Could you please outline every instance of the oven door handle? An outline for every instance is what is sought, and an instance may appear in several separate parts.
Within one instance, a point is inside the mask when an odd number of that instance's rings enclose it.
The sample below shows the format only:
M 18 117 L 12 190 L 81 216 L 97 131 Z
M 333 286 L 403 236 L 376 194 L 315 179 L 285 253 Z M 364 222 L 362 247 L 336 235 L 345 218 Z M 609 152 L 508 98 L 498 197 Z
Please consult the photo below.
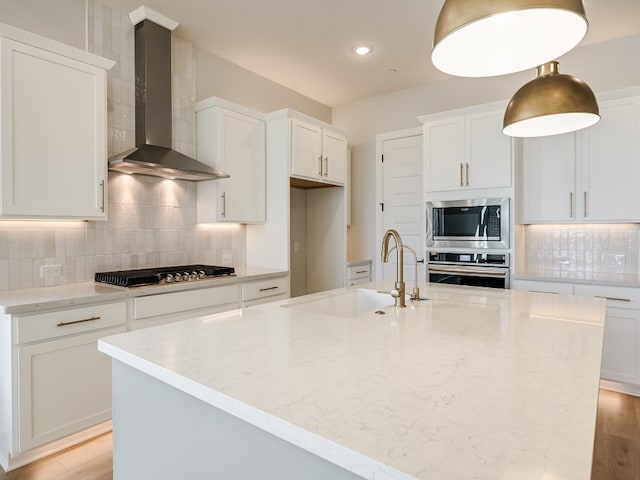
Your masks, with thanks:
M 508 268 L 474 267 L 443 266 L 429 265 L 429 273 L 440 273 L 453 275 L 470 276 L 482 276 L 496 278 L 502 278 L 507 276 Z

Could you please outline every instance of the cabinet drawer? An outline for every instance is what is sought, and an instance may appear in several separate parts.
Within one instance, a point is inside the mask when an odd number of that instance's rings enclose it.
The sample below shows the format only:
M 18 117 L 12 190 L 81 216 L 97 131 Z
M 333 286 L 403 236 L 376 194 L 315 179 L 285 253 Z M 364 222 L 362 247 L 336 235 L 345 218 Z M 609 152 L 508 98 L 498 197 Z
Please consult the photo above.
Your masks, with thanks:
M 127 311 L 126 302 L 95 305 L 52 312 L 21 316 L 17 317 L 17 343 L 20 344 L 76 334 L 125 324 L 127 320 Z
M 358 266 L 352 266 L 348 267 L 347 272 L 347 276 L 348 280 L 351 280 L 364 278 L 368 279 L 370 278 L 371 270 L 370 265 L 362 265 Z
M 572 295 L 573 293 L 573 285 L 571 284 L 556 282 L 533 281 L 527 280 L 513 280 L 511 285 L 514 290 L 524 290 L 532 292 L 545 293 L 565 294 Z
M 626 309 L 640 309 L 640 289 L 636 288 L 592 285 L 575 285 L 575 295 L 601 297 L 607 299 L 607 307 L 614 307 Z
M 134 299 L 134 319 L 139 319 L 190 311 L 225 305 L 238 305 L 238 285 L 229 285 L 218 287 L 185 291 L 140 297 Z
M 282 277 L 247 283 L 242 285 L 242 302 L 288 293 L 289 291 L 289 277 L 286 276 Z

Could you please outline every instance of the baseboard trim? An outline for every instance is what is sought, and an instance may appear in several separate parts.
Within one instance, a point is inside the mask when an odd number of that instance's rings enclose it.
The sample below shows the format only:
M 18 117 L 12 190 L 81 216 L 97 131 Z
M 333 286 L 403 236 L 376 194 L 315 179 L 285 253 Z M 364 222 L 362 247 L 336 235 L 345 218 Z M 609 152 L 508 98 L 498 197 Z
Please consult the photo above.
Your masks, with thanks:
M 640 385 L 631 384 L 601 379 L 600 382 L 600 388 L 630 395 L 640 397 Z
M 21 453 L 15 456 L 10 455 L 5 464 L 3 462 L 2 466 L 6 472 L 10 471 L 28 464 L 93 438 L 112 430 L 112 420 L 107 421 L 86 429 L 82 431 L 47 444 Z

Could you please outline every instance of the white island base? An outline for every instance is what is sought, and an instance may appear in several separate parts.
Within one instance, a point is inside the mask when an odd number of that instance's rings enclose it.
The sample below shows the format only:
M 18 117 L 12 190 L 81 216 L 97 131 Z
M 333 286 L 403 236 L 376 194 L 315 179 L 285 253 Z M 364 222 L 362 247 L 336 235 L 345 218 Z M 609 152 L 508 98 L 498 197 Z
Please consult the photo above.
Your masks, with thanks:
M 156 480 L 197 479 L 328 480 L 350 480 L 362 478 L 269 433 L 118 361 L 113 361 L 114 385 L 114 457 L 114 479 L 152 479 Z

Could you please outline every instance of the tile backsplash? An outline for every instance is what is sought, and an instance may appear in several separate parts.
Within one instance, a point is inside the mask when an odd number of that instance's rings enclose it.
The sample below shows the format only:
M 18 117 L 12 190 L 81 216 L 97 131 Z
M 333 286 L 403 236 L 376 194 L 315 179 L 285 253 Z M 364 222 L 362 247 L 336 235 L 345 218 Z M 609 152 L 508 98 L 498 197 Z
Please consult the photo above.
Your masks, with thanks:
M 528 225 L 525 229 L 525 258 L 527 271 L 544 270 L 580 277 L 593 273 L 607 273 L 636 275 L 640 274 L 640 224 L 570 224 L 566 225 Z
M 103 222 L 0 221 L 0 289 L 14 289 L 90 281 L 96 271 L 196 263 L 223 264 L 222 256 L 231 255 L 233 265 L 240 266 L 246 263 L 245 227 L 240 225 L 196 225 L 196 183 L 109 172 L 108 220 Z M 110 156 L 135 147 L 134 29 L 127 14 L 96 0 L 88 0 L 88 50 L 97 54 L 115 60 L 116 64 L 108 74 L 108 146 Z M 196 98 L 196 52 L 193 44 L 172 36 L 172 75 L 173 147 L 186 155 L 195 155 L 195 115 L 192 105 Z M 40 276 L 41 265 L 62 265 L 62 276 L 46 282 Z

